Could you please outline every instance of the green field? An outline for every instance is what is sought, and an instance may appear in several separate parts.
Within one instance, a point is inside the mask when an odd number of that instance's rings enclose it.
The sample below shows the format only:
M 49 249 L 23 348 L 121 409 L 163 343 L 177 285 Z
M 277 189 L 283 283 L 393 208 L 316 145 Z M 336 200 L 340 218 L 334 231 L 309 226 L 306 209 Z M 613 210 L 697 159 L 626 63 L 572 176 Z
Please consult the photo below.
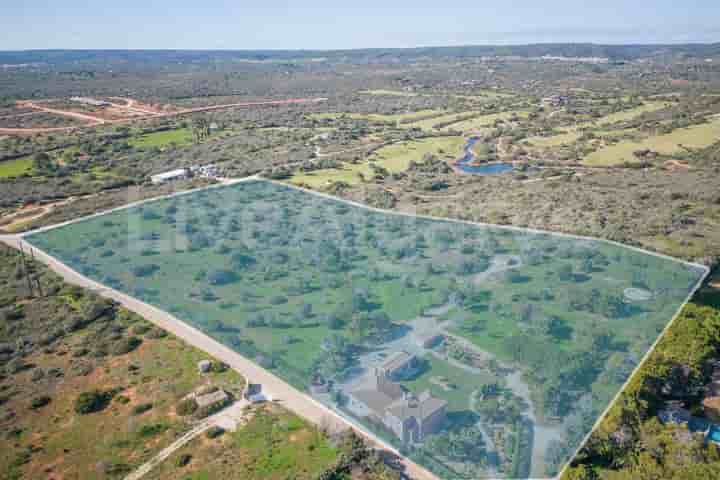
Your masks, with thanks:
M 464 132 L 476 131 L 492 127 L 497 120 L 507 121 L 516 116 L 520 118 L 527 118 L 529 112 L 523 111 L 510 111 L 508 112 L 502 112 L 494 114 L 483 115 L 447 126 L 443 130 L 463 131 Z
M 636 163 L 640 161 L 634 156 L 635 151 L 648 149 L 655 152 L 666 155 L 671 155 L 687 149 L 698 149 L 707 147 L 720 141 L 720 118 L 716 118 L 710 122 L 676 130 L 668 134 L 655 136 L 638 141 L 622 141 L 616 144 L 601 149 L 588 155 L 583 161 L 586 165 L 595 166 L 607 166 L 622 165 L 628 163 Z
M 231 186 L 207 189 L 122 210 L 30 236 L 27 240 L 89 277 L 164 309 L 304 390 L 316 376 L 334 381 L 339 390 L 382 349 L 414 351 L 429 363 L 418 377 L 404 381 L 407 388 L 418 393 L 426 389 L 449 403 L 447 422 L 437 435 L 445 435 L 472 416 L 470 394 L 496 378 L 497 367 L 470 375 L 467 370 L 435 357 L 409 335 L 415 329 L 442 329 L 463 337 L 472 348 L 503 363 L 503 370 L 520 370 L 533 396 L 538 417 L 565 418 L 564 427 L 587 432 L 704 272 L 697 267 L 604 242 L 383 213 L 266 181 L 249 181 Z M 628 302 L 623 293 L 629 287 L 647 290 L 649 298 L 641 303 Z M 584 416 L 572 416 L 582 398 L 593 398 Z M 441 305 L 449 308 L 442 317 L 424 317 L 426 310 Z M 507 417 L 493 427 L 512 430 L 519 419 Z M 447 389 L 437 385 L 438 378 L 456 387 Z M 408 146 L 394 145 L 393 158 Z M 413 155 L 430 148 L 414 145 Z M 608 360 L 623 357 L 622 367 Z M 322 401 L 341 403 L 335 396 Z
M 179 145 L 187 144 L 193 142 L 193 135 L 191 129 L 187 128 L 176 129 L 163 131 L 146 134 L 131 139 L 127 142 L 132 146 L 138 148 L 158 148 L 167 146 L 173 143 Z
M 6 178 L 15 177 L 32 171 L 33 165 L 32 157 L 27 156 L 12 160 L 4 161 L 0 162 L 0 178 Z
M 397 123 L 402 121 L 406 121 L 431 115 L 442 114 L 443 111 L 427 109 L 418 111 L 393 114 L 373 114 L 351 113 L 318 113 L 310 114 L 309 117 L 318 120 L 329 119 L 336 120 L 345 118 L 353 120 L 365 120 L 374 122 L 393 123 Z
M 421 161 L 424 155 L 428 153 L 434 154 L 441 158 L 452 159 L 460 155 L 464 140 L 460 137 L 436 137 L 401 143 L 386 146 L 373 153 L 366 162 L 355 164 L 344 164 L 341 168 L 327 169 L 294 175 L 289 182 L 296 184 L 305 184 L 316 188 L 326 186 L 332 182 L 345 182 L 351 185 L 362 183 L 361 175 L 365 178 L 371 178 L 373 171 L 370 165 L 371 162 L 383 167 L 393 174 L 405 171 L 408 167 L 411 161 Z

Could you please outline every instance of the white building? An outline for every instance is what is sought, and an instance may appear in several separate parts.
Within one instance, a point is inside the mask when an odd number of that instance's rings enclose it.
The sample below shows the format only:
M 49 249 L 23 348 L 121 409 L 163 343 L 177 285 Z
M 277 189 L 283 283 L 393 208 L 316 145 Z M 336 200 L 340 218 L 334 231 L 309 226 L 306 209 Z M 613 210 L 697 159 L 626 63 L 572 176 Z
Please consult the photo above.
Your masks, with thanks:
M 153 175 L 151 177 L 151 182 L 154 184 L 162 184 L 168 182 L 188 178 L 188 170 L 184 168 L 178 169 Z

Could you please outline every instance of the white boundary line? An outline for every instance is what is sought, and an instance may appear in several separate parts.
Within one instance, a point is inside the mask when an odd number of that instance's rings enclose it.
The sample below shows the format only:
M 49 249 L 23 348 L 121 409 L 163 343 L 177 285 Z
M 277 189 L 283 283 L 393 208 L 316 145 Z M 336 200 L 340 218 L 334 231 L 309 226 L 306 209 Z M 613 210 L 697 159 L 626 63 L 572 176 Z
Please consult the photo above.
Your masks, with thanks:
M 680 316 L 682 311 L 692 298 L 710 273 L 707 267 L 701 277 L 677 310 L 670 321 L 658 336 L 654 343 L 650 347 L 637 366 L 597 420 L 590 431 L 585 437 L 579 446 L 561 470 L 556 478 L 561 478 L 569 467 L 573 460 L 585 445 L 594 432 L 600 425 L 633 379 L 654 352 L 657 346 Z
M 54 258 L 23 239 L 29 236 L 127 209 L 141 205 L 210 189 L 226 187 L 245 182 L 265 182 L 303 192 L 340 203 L 345 203 L 366 210 L 393 216 L 397 216 L 476 226 L 487 228 L 560 237 L 585 241 L 604 243 L 678 263 L 701 270 L 701 276 L 684 301 L 648 350 L 621 388 L 595 423 L 578 448 L 561 470 L 556 478 L 561 478 L 574 458 L 607 415 L 617 400 L 675 322 L 684 308 L 704 282 L 710 272 L 709 266 L 679 259 L 666 255 L 606 239 L 509 225 L 501 225 L 402 212 L 381 209 L 283 182 L 252 176 L 225 183 L 217 184 L 142 200 L 80 218 L 26 232 L 15 236 L 47 256 Z M 358 429 L 356 424 L 301 392 L 314 403 Z M 363 428 L 359 428 L 363 433 L 374 439 L 394 453 L 398 452 Z M 63 264 L 69 270 L 97 285 L 101 285 L 78 273 Z M 102 285 L 101 289 L 114 290 Z
M 281 378 L 193 326 L 161 308 L 147 303 L 130 295 L 95 281 L 78 272 L 58 259 L 19 236 L 0 236 L 1 241 L 16 249 L 27 248 L 34 252 L 36 260 L 40 261 L 56 272 L 67 282 L 81 286 L 109 299 L 119 302 L 126 308 L 138 314 L 146 320 L 159 326 L 190 345 L 226 363 L 247 378 L 261 378 L 265 384 L 272 382 L 277 390 L 273 393 L 272 386 L 268 389 L 272 397 L 283 401 L 281 405 L 317 425 L 324 417 L 314 419 L 305 411 L 291 407 L 292 399 L 284 399 L 281 390 L 289 390 L 327 415 L 356 430 L 363 436 L 375 444 L 397 456 L 408 470 L 404 473 L 411 473 L 424 480 L 440 480 L 436 475 L 399 452 L 396 448 L 363 427 L 291 385 Z

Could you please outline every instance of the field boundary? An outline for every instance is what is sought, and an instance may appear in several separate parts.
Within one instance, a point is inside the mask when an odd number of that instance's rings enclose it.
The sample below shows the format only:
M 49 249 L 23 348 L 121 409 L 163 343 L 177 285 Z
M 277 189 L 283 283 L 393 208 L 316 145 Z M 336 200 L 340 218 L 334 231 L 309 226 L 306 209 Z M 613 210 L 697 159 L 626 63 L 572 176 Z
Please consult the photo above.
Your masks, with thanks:
M 657 337 L 626 381 L 597 420 L 578 448 L 563 467 L 556 478 L 560 478 L 593 433 L 605 418 L 618 399 L 680 316 L 682 311 L 705 281 L 710 272 L 709 266 L 684 260 L 606 239 L 507 225 L 499 225 L 426 215 L 385 210 L 282 182 L 252 176 L 221 183 L 142 200 L 101 212 L 16 235 L 0 236 L 0 240 L 16 248 L 24 244 L 38 252 L 44 263 L 59 273 L 68 271 L 78 284 L 90 286 L 102 295 L 121 302 L 127 307 L 145 317 L 151 312 L 157 317 L 149 319 L 193 345 L 210 343 L 200 348 L 222 359 L 236 356 L 253 366 L 252 370 L 261 371 L 290 388 L 310 402 L 360 432 L 375 443 L 399 456 L 411 465 L 420 469 L 424 478 L 438 478 L 399 453 L 396 449 L 348 418 L 293 387 L 266 370 L 169 313 L 86 277 L 24 239 L 30 236 L 72 224 L 86 221 L 111 213 L 170 198 L 247 182 L 269 183 L 292 190 L 301 191 L 325 199 L 354 206 L 366 210 L 388 215 L 483 227 L 532 234 L 553 236 L 591 242 L 601 242 L 681 264 L 700 270 L 700 277 L 670 320 Z M 236 362 L 228 361 L 231 366 Z M 182 324 L 179 328 L 174 323 Z

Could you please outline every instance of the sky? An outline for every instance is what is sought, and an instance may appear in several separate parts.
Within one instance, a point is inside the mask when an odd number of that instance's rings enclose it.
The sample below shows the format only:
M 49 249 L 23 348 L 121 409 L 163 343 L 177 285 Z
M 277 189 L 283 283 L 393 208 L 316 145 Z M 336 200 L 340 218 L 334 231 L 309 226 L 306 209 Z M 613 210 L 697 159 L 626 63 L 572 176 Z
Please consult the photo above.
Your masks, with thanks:
M 304 1 L 252 0 L 101 0 L 0 0 L 0 50 L 47 49 L 321 49 L 544 43 L 553 42 L 642 43 L 720 42 L 720 0 L 489 0 L 308 0 Z

